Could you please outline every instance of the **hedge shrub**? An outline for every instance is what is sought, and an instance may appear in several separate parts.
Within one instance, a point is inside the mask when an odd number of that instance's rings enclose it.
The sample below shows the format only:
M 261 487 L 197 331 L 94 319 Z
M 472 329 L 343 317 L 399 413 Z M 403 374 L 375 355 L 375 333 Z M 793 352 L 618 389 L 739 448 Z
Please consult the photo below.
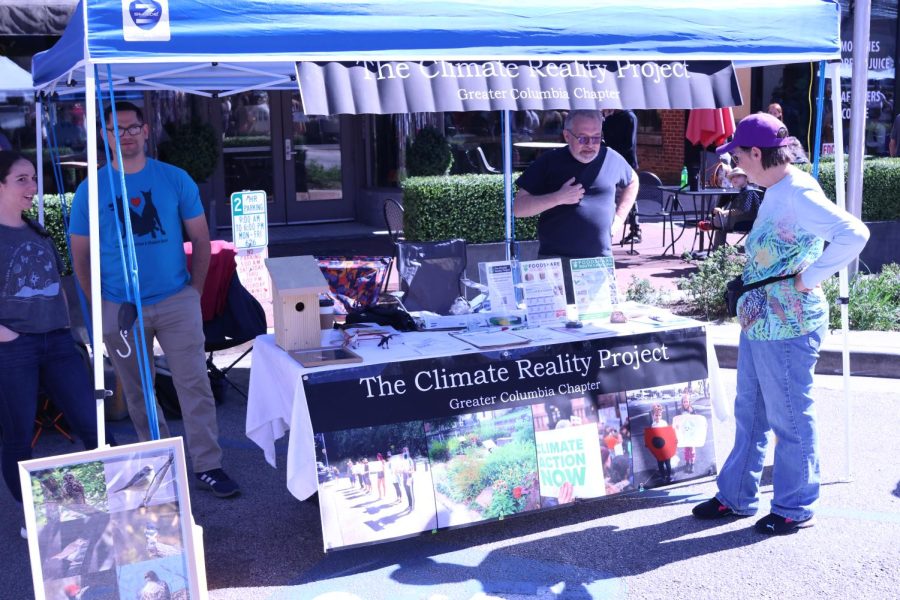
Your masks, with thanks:
M 434 127 L 426 126 L 419 131 L 411 142 L 407 139 L 407 148 L 406 163 L 407 171 L 410 176 L 439 176 L 448 174 L 453 162 L 453 157 L 450 144 L 442 133 Z
M 894 158 L 868 158 L 863 163 L 863 187 L 862 220 L 867 221 L 883 221 L 900 220 L 900 159 Z M 825 193 L 832 201 L 836 201 L 835 188 L 835 164 L 833 160 L 822 160 L 820 164 L 819 181 Z M 811 168 L 807 165 L 804 169 L 810 172 Z M 846 164 L 845 160 L 845 179 L 847 176 Z
M 216 132 L 208 123 L 195 119 L 188 123 L 169 122 L 164 125 L 168 138 L 159 145 L 160 160 L 173 164 L 185 170 L 196 183 L 204 183 L 215 171 L 219 156 L 219 143 Z
M 66 244 L 59 196 L 44 194 L 44 204 L 45 218 L 44 225 L 53 238 L 57 250 L 64 264 L 64 275 L 70 275 L 72 272 L 68 249 Z M 25 212 L 24 214 L 36 222 L 38 219 L 38 215 L 37 202 L 36 202 L 31 210 Z M 70 208 L 74 194 L 68 193 L 64 195 L 66 206 Z
M 405 213 L 404 218 L 404 232 L 407 239 L 413 241 L 432 241 L 459 238 L 464 238 L 470 243 L 500 242 L 505 239 L 503 175 L 487 175 L 471 174 L 436 177 L 409 177 L 402 183 Z M 514 225 L 515 239 L 520 240 L 537 239 L 537 217 L 515 219 Z

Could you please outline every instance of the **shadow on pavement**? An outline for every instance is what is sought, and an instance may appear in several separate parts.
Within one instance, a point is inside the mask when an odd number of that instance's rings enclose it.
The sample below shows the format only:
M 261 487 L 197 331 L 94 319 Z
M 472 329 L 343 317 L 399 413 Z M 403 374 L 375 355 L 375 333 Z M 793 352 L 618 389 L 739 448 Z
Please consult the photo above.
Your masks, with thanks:
M 591 599 L 597 597 L 596 583 L 653 571 L 660 567 L 696 557 L 750 545 L 766 539 L 749 530 L 731 531 L 701 538 L 678 539 L 709 529 L 711 524 L 700 522 L 689 515 L 668 521 L 629 529 L 618 529 L 612 526 L 593 527 L 583 531 L 518 545 L 512 548 L 493 550 L 477 565 L 438 563 L 428 557 L 402 559 L 392 577 L 397 582 L 409 585 L 419 585 L 434 579 L 436 573 L 440 573 L 442 583 L 477 579 L 486 593 L 526 594 L 537 595 L 545 591 L 549 583 L 564 593 L 567 599 Z M 610 552 L 593 552 L 591 566 L 578 566 L 585 556 L 571 550 L 600 545 Z M 568 553 L 547 552 L 550 545 L 566 549 Z M 539 560 L 535 556 L 553 556 L 551 561 Z

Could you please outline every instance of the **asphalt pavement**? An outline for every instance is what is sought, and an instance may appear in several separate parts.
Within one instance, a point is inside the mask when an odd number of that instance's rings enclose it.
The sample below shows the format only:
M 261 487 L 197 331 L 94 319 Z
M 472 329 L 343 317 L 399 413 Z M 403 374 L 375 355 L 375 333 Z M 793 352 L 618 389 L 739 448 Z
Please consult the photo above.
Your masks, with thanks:
M 900 587 L 900 468 L 896 431 L 899 406 L 895 379 L 852 377 L 849 436 L 845 429 L 847 409 L 840 377 L 819 375 L 815 390 L 820 418 L 823 488 L 816 526 L 786 537 L 766 538 L 752 532 L 753 518 L 706 523 L 691 518 L 690 508 L 716 491 L 713 478 L 567 506 L 559 509 L 363 547 L 324 553 L 318 504 L 295 500 L 285 488 L 286 443 L 278 442 L 278 469 L 264 462 L 262 451 L 244 436 L 245 399 L 231 389 L 218 411 L 227 470 L 243 485 L 240 497 L 219 500 L 203 490 L 191 489 L 194 518 L 204 529 L 205 557 L 210 599 L 219 600 L 291 599 L 312 600 L 389 600 L 655 598 L 893 598 Z M 4 557 L 0 578 L 0 600 L 33 598 L 26 542 L 19 537 L 22 513 L 4 491 L 0 514 L 0 536 Z M 36 450 L 40 456 L 78 449 L 53 432 L 42 436 Z M 719 463 L 723 462 L 734 432 L 728 422 L 714 422 Z M 121 443 L 135 441 L 128 420 L 110 425 Z M 235 382 L 246 389 L 249 368 L 233 370 Z M 735 371 L 723 371 L 728 396 L 733 398 Z M 771 499 L 771 484 L 764 480 L 762 517 Z M 181 430 L 180 420 L 170 422 L 174 433 Z

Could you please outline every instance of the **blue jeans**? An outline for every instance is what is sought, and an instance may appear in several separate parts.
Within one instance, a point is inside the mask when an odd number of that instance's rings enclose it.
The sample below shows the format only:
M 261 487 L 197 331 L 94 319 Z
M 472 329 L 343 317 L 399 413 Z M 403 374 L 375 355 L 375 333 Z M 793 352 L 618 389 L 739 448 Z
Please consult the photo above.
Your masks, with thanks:
M 776 437 L 773 479 L 774 496 L 771 506 L 771 513 L 796 520 L 803 520 L 812 516 L 819 494 L 819 474 L 818 442 L 815 407 L 811 395 L 815 367 L 826 328 L 822 327 L 812 333 L 791 339 L 774 341 L 750 341 L 743 332 L 739 341 L 735 411 L 736 430 L 734 446 L 718 477 L 718 500 L 739 515 L 752 515 L 758 510 L 760 481 L 768 440 L 767 433 L 772 430 Z
M 16 500 L 22 502 L 17 462 L 32 458 L 31 444 L 37 410 L 39 386 L 49 395 L 55 406 L 63 412 L 67 422 L 89 450 L 97 447 L 97 427 L 95 405 L 88 371 L 68 328 L 42 334 L 21 334 L 15 340 L 0 343 L 0 427 L 2 431 L 2 472 L 5 483 Z

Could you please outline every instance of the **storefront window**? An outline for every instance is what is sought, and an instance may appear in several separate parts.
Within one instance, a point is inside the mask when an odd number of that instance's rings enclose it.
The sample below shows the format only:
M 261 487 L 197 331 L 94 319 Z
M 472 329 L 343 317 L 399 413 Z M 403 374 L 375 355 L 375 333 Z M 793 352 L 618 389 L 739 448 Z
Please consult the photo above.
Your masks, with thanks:
M 503 170 L 501 113 L 488 111 L 474 112 L 445 113 L 444 130 L 454 155 L 453 173 L 488 173 L 494 170 Z M 512 112 L 511 133 L 513 148 L 512 164 L 514 170 L 523 170 L 542 153 L 563 142 L 562 134 L 566 111 L 548 110 L 544 111 L 527 110 Z
M 400 168 L 403 145 L 407 129 L 407 115 L 372 115 L 369 125 L 370 137 L 369 158 L 366 163 L 371 166 L 367 176 L 367 184 L 371 187 L 398 187 L 400 178 Z
M 873 0 L 871 10 L 869 54 L 867 66 L 865 153 L 874 156 L 886 156 L 895 112 L 894 94 L 895 90 L 895 70 L 897 23 L 898 14 L 896 0 Z M 852 92 L 851 87 L 853 49 L 853 16 L 848 0 L 842 0 L 841 41 L 842 45 L 841 94 L 843 132 L 845 147 L 849 141 L 849 130 Z M 833 149 L 833 137 L 830 103 L 826 101 L 823 122 L 823 153 L 830 153 Z M 826 82 L 826 98 L 830 98 L 831 87 L 830 80 Z
M 299 93 L 291 92 L 291 130 L 296 191 L 293 198 L 299 202 L 329 200 L 338 200 L 342 198 L 342 161 L 340 145 L 341 129 L 339 116 L 326 116 L 306 115 L 303 111 Z
M 223 147 L 225 178 L 225 189 L 230 191 L 245 190 L 265 190 L 270 203 L 275 200 L 272 174 L 275 167 L 272 149 L 271 125 L 268 93 L 259 91 L 253 91 L 237 94 L 221 99 L 223 134 Z
M 84 102 L 68 101 L 57 101 L 50 105 L 44 105 L 44 110 L 42 131 L 44 183 L 44 190 L 48 193 L 56 193 L 58 189 L 51 161 L 51 145 L 58 153 L 62 168 L 63 190 L 71 193 L 86 176 L 86 138 Z M 11 148 L 36 163 L 36 152 L 36 105 L 32 97 L 7 96 L 6 101 L 0 104 L 0 127 Z M 55 140 L 54 147 L 51 140 Z

